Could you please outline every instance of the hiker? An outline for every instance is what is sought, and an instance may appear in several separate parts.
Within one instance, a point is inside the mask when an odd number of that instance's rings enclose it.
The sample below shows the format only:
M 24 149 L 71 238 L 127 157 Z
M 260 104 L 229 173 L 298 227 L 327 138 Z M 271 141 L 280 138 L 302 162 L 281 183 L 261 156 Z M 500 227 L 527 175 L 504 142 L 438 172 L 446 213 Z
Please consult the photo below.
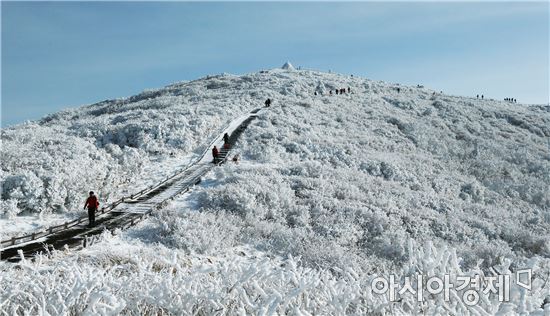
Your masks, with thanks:
M 347 89 L 348 93 L 351 93 L 351 89 L 349 86 Z
M 95 213 L 99 207 L 99 203 L 97 197 L 95 196 L 93 191 L 89 191 L 89 196 L 86 201 L 84 207 L 84 209 L 88 208 L 89 226 L 90 227 L 91 227 L 95 225 Z
M 341 88 L 343 89 L 340 89 L 340 94 L 345 94 L 345 88 Z
M 315 90 L 314 95 L 317 96 L 317 92 Z
M 216 146 L 214 146 L 212 150 L 213 162 L 213 163 L 217 163 L 219 155 L 219 152 Z
M 223 147 L 224 149 L 228 149 L 230 148 L 229 137 L 229 136 L 226 132 L 223 137 L 224 142 Z
M 399 86 L 397 89 L 398 94 L 399 92 L 400 94 L 400 90 L 401 90 Z
M 238 164 L 239 158 L 239 154 L 235 154 L 233 158 L 232 159 L 233 162 L 237 164 Z
M 332 90 L 331 91 L 330 89 L 329 94 L 332 95 Z
M 337 89 L 335 89 L 336 96 L 337 95 L 339 94 L 339 90 Z
M 265 102 L 265 106 L 268 107 L 270 107 L 271 103 L 272 102 L 270 98 L 268 98 Z
M 476 98 L 479 99 L 479 94 L 478 95 L 477 93 Z

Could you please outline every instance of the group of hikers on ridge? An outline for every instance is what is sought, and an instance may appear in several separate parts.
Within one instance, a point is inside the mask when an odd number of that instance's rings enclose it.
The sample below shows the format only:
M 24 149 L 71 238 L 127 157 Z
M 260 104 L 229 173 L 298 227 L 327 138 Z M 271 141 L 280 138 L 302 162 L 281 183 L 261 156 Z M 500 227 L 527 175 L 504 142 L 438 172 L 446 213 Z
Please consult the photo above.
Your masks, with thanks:
M 348 94 L 351 93 L 351 89 L 349 86 L 347 89 L 345 88 L 336 89 L 334 90 L 336 95 L 341 94 L 339 95 L 346 94 L 346 90 Z M 316 90 L 314 93 L 314 95 L 323 95 L 323 93 L 321 92 L 318 93 Z M 329 95 L 333 95 L 333 90 L 329 90 Z
M 508 102 L 517 103 L 517 99 L 513 98 L 504 98 L 503 100 Z M 484 95 L 482 93 L 481 97 L 482 101 L 484 99 Z M 476 94 L 476 98 L 479 99 L 480 97 L 479 93 L 477 96 Z

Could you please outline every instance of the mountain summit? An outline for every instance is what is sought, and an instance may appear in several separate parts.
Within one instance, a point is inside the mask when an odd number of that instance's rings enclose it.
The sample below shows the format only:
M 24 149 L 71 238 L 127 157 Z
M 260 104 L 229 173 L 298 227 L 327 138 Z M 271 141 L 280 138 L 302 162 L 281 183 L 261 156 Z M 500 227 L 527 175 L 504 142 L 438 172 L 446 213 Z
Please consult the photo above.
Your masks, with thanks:
M 295 70 L 295 69 L 292 64 L 288 61 L 281 67 L 281 68 L 285 70 Z

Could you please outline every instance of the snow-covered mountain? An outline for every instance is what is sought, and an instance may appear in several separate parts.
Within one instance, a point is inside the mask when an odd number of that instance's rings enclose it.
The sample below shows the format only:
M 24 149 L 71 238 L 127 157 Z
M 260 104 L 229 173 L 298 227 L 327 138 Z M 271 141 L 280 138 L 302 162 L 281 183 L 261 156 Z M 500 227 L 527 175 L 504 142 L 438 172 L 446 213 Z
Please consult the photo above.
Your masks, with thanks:
M 92 311 L 91 306 L 106 313 L 128 312 L 211 313 L 261 312 L 326 314 L 401 313 L 495 313 L 499 311 L 542 313 L 543 298 L 550 293 L 550 280 L 545 283 L 550 267 L 550 107 L 538 105 L 526 105 L 442 94 L 423 87 L 410 87 L 344 75 L 286 68 L 238 76 L 220 75 L 176 84 L 128 98 L 109 101 L 53 114 L 39 121 L 2 130 L 2 215 L 17 223 L 19 213 L 75 213 L 87 191 L 93 189 L 108 200 L 146 184 L 152 170 L 164 170 L 169 160 L 181 160 L 205 149 L 204 145 L 234 118 L 272 99 L 274 103 L 250 125 L 236 149 L 243 161 L 220 167 L 196 190 L 154 215 L 152 219 L 118 236 L 105 235 L 103 242 L 76 254 L 58 254 L 42 263 L 27 263 L 35 271 L 48 270 L 43 273 L 23 273 L 4 263 L 0 276 L 11 279 L 13 284 L 0 292 L 0 302 L 12 291 L 23 290 L 35 293 L 68 277 L 59 277 L 78 265 L 67 286 L 47 292 L 49 305 L 60 304 L 57 297 L 72 298 L 65 310 Z M 488 273 L 490 266 L 505 274 L 520 268 L 533 269 L 533 290 L 526 292 L 514 284 L 509 304 L 486 292 L 475 307 L 429 295 L 418 303 L 414 295 L 403 295 L 399 301 L 391 303 L 383 296 L 373 293 L 370 284 L 376 273 L 400 279 L 420 272 L 426 275 Z M 122 287 L 117 269 L 126 271 Z M 147 284 L 138 294 L 131 290 Z M 346 89 L 344 94 L 335 94 L 336 89 Z M 32 280 L 35 288 L 26 286 Z

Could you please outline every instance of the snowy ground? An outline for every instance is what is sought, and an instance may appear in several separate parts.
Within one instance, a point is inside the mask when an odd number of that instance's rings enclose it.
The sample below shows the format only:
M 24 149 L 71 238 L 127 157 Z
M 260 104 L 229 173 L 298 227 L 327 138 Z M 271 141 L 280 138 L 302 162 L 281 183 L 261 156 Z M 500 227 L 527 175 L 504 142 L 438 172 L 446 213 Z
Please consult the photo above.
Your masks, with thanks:
M 0 278 L 11 281 L 0 292 L 0 309 L 10 315 L 12 311 L 103 314 L 132 313 L 210 314 L 214 313 L 303 314 L 497 314 L 529 313 L 543 316 L 541 306 L 550 289 L 550 108 L 446 95 L 422 88 L 408 87 L 354 77 L 308 71 L 272 70 L 267 73 L 218 77 L 174 85 L 149 99 L 119 106 L 116 102 L 53 115 L 57 123 L 42 122 L 83 143 L 85 155 L 96 154 L 94 162 L 108 165 L 120 151 L 124 162 L 111 166 L 113 191 L 102 194 L 113 196 L 124 190 L 116 180 L 135 169 L 140 172 L 125 179 L 145 181 L 144 175 L 171 168 L 169 158 L 154 165 L 155 151 L 186 156 L 202 151 L 200 142 L 220 132 L 226 123 L 270 97 L 276 102 L 248 127 L 236 149 L 243 159 L 239 164 L 229 163 L 208 174 L 201 185 L 138 226 L 114 236 L 104 234 L 103 241 L 81 252 L 55 254 L 36 263 L 26 262 L 17 267 L 0 262 Z M 479 302 L 471 307 L 463 302 L 464 290 L 451 291 L 451 297 L 426 293 L 420 302 L 409 292 L 390 302 L 386 296 L 373 293 L 371 283 L 376 276 L 394 276 L 402 286 L 405 277 L 449 275 L 452 282 L 462 275 L 491 275 L 492 271 L 513 277 L 519 269 L 532 269 L 531 291 L 512 283 L 509 302 L 500 302 L 495 293 L 480 293 Z M 18 203 L 18 210 L 42 203 L 55 205 L 42 177 L 72 165 L 61 153 L 46 151 L 52 158 L 41 162 L 31 161 L 19 166 L 17 158 L 35 143 L 46 141 L 26 125 L 2 131 L 2 139 L 13 152 L 1 154 L 10 162 L 2 167 L 3 203 Z M 127 131 L 125 143 L 113 136 L 113 125 L 106 123 L 121 115 L 125 112 L 117 131 Z M 75 184 L 60 172 L 54 192 L 72 192 L 62 184 Z M 67 120 L 78 112 L 82 121 L 106 122 L 98 128 Z M 352 94 L 328 96 L 327 90 L 351 87 Z M 162 133 L 150 137 L 157 120 Z M 43 180 L 40 193 L 28 189 Z M 141 135 L 136 143 L 127 142 L 135 135 Z M 86 116 L 92 111 L 97 111 L 97 117 Z M 174 133 L 185 145 L 175 142 Z M 315 97 L 312 91 L 325 92 Z

